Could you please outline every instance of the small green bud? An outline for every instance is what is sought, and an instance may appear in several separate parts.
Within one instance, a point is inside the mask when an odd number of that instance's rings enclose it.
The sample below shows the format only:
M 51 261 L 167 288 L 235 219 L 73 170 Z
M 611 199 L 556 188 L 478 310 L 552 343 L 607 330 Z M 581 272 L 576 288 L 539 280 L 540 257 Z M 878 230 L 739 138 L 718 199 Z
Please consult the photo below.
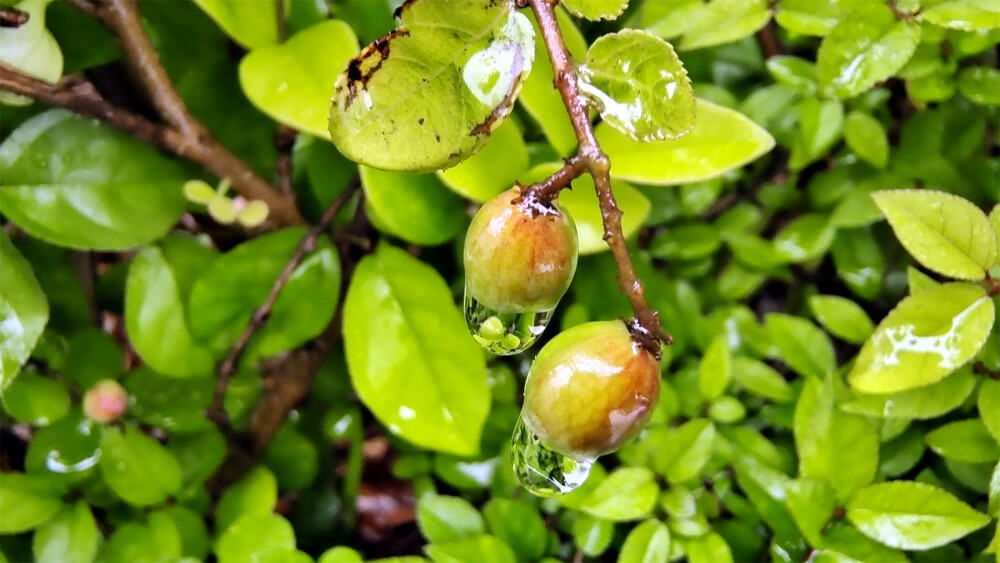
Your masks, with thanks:
M 264 223 L 269 214 L 269 207 L 264 201 L 258 200 L 246 202 L 237 213 L 236 220 L 245 227 L 252 228 L 259 226 Z
M 86 391 L 83 400 L 83 410 L 87 417 L 98 422 L 105 423 L 115 421 L 127 410 L 128 402 L 127 392 L 121 384 L 112 379 L 106 379 L 98 382 Z
M 206 205 L 217 196 L 216 190 L 204 181 L 195 179 L 187 182 L 183 185 L 183 191 L 185 198 L 194 203 Z
M 221 195 L 216 195 L 208 204 L 207 209 L 209 213 L 218 223 L 225 224 L 232 224 L 236 219 L 236 209 L 231 199 Z

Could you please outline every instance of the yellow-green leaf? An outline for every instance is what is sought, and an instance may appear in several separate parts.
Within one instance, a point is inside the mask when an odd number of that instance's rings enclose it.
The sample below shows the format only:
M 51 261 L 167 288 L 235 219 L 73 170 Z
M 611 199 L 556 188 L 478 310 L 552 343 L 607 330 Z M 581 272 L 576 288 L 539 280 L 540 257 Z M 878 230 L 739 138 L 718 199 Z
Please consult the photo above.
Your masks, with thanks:
M 628 5 L 629 0 L 562 0 L 561 4 L 573 15 L 591 20 L 612 20 L 622 15 Z
M 28 20 L 20 26 L 12 27 L 0 26 L 0 61 L 14 67 L 27 74 L 49 82 L 57 82 L 63 71 L 64 59 L 58 43 L 45 25 L 45 13 L 49 0 L 26 0 L 17 4 L 16 8 L 28 15 Z M 7 92 L 0 92 L 0 104 L 19 106 L 29 105 L 32 99 Z
M 951 283 L 928 289 L 904 299 L 883 320 L 859 353 L 848 379 L 852 386 L 863 393 L 886 394 L 929 385 L 938 381 L 959 368 L 975 356 L 986 340 L 992 327 L 995 313 L 994 304 L 981 286 L 967 283 Z
M 348 60 L 358 52 L 358 41 L 351 27 L 339 20 L 328 20 L 295 34 L 284 44 L 267 45 L 253 49 L 239 64 L 240 85 L 251 102 L 264 113 L 281 123 L 324 139 L 329 139 L 327 120 L 330 98 L 334 82 Z M 249 2 L 233 2 L 233 4 L 254 5 Z
M 930 385 L 889 394 L 872 395 L 868 394 L 856 394 L 842 405 L 843 409 L 848 412 L 886 418 L 909 419 L 929 419 L 941 416 L 957 408 L 967 399 L 974 389 L 976 382 L 971 369 L 965 368 Z
M 30 264 L 19 252 L 5 232 L 0 232 L 0 392 L 4 392 L 14 380 L 22 365 L 27 361 L 41 336 L 49 319 L 49 303 L 33 272 Z
M 259 3 L 251 2 L 244 0 L 194 0 L 195 4 L 222 28 L 224 32 L 245 48 L 251 49 L 277 43 L 278 39 L 277 11 L 272 7 L 265 7 Z
M 768 0 L 712 0 L 691 16 L 693 21 L 686 31 L 679 46 L 683 51 L 730 43 L 751 35 L 768 23 L 771 16 Z
M 695 127 L 691 132 L 678 139 L 644 143 L 632 139 L 607 124 L 597 126 L 597 138 L 612 162 L 611 173 L 613 177 L 639 183 L 665 186 L 702 181 L 717 177 L 742 166 L 770 151 L 774 145 L 774 140 L 768 132 L 738 112 L 703 100 L 697 100 Z
M 477 153 L 456 166 L 436 173 L 448 188 L 469 199 L 479 202 L 484 202 L 513 186 L 518 177 L 529 167 L 530 161 L 529 154 L 522 133 L 512 121 L 505 121 L 492 135 L 486 145 Z
M 913 189 L 874 192 L 872 196 L 892 227 L 897 237 L 910 254 L 925 267 L 936 272 L 953 278 L 975 280 L 984 278 L 988 269 L 995 263 L 998 253 L 997 238 L 985 213 L 973 204 L 961 197 L 938 191 Z
M 382 170 L 361 166 L 360 171 L 362 183 L 370 209 L 374 210 L 379 228 L 410 242 L 423 245 L 437 245 L 449 240 L 458 234 L 467 223 L 467 219 L 462 198 L 446 188 L 434 174 L 417 175 Z
M 702 397 L 709 400 L 715 399 L 724 393 L 729 382 L 731 373 L 731 354 L 726 333 L 721 333 L 713 339 L 700 363 L 699 370 L 699 387 Z
M 480 0 L 417 0 L 400 6 L 400 27 L 364 48 L 337 78 L 329 124 L 333 144 L 348 158 L 372 167 L 397 171 L 427 172 L 450 167 L 478 151 L 511 110 L 520 88 L 532 67 L 535 46 L 534 33 L 529 20 L 508 2 L 484 3 Z
M 585 66 L 581 69 L 578 82 L 581 93 L 599 110 L 604 121 L 634 139 L 642 141 L 673 139 L 688 133 L 695 125 L 695 97 L 686 70 L 669 43 L 647 32 L 636 30 L 624 30 L 620 32 L 601 36 L 589 49 Z
M 886 131 L 879 121 L 867 113 L 859 112 L 851 112 L 845 120 L 843 133 L 846 141 L 851 150 L 861 158 L 867 161 L 877 168 L 883 169 L 888 165 L 889 147 Z
M 873 331 L 875 327 L 863 309 L 852 300 L 837 296 L 817 295 L 809 298 L 809 305 L 815 317 L 828 331 L 848 342 L 859 344 L 863 343 Z
M 977 406 L 981 419 L 994 440 L 1000 443 L 1000 381 L 992 380 L 986 380 L 982 384 L 979 390 L 977 401 Z
M 995 106 L 1000 105 L 1000 69 L 980 66 L 963 69 L 958 75 L 957 80 L 958 88 L 965 97 L 977 104 Z
M 921 4 L 922 9 L 920 13 L 921 19 L 940 26 L 963 31 L 982 30 L 1000 27 L 1000 5 L 993 0 L 924 0 Z
M 978 418 L 950 422 L 931 431 L 925 437 L 926 443 L 934 452 L 948 459 L 966 463 L 995 463 L 1000 456 L 1000 446 L 989 433 L 983 421 Z

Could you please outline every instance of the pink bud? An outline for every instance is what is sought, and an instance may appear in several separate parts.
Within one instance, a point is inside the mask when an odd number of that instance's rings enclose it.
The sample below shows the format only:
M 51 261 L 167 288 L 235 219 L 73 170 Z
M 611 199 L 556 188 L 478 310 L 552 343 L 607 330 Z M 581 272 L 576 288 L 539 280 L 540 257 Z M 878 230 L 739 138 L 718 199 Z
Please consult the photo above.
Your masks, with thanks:
M 105 379 L 92 386 L 85 394 L 83 400 L 83 407 L 85 415 L 95 421 L 104 423 L 111 422 L 117 419 L 126 411 L 128 404 L 127 393 L 124 387 L 116 381 L 111 379 Z

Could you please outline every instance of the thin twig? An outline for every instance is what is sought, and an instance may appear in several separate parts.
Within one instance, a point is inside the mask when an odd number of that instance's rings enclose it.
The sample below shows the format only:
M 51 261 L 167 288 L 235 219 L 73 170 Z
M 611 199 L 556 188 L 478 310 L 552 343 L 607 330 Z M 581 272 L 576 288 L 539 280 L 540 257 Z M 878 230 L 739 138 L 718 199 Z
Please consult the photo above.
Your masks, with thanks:
M 266 322 L 276 301 L 295 270 L 306 256 L 315 249 L 319 239 L 330 223 L 359 187 L 359 183 L 356 179 L 354 184 L 339 196 L 324 213 L 319 222 L 304 236 L 290 260 L 273 284 L 267 298 L 254 312 L 248 325 L 239 337 L 227 356 L 219 366 L 217 382 L 213 402 L 207 413 L 210 419 L 222 425 L 226 424 L 226 417 L 223 407 L 224 396 L 230 380 L 236 370 L 237 363 L 253 336 Z
M 765 59 L 768 59 L 782 54 L 782 49 L 775 35 L 773 21 L 769 21 L 765 26 L 758 31 L 756 35 Z
M 578 177 L 587 171 L 588 164 L 580 155 L 574 155 L 566 160 L 562 168 L 547 178 L 539 182 L 523 187 L 521 191 L 521 197 L 527 200 L 547 203 L 557 196 L 559 191 L 568 187 Z
M 65 0 L 68 4 L 72 5 L 84 13 L 93 17 L 97 17 L 97 9 L 95 5 L 89 0 Z
M 277 177 L 277 184 L 280 191 L 287 196 L 294 197 L 293 178 L 293 163 L 292 154 L 297 134 L 293 128 L 280 124 L 275 139 L 275 144 L 277 152 L 275 166 Z M 285 0 L 275 0 L 278 43 L 284 43 L 287 38 L 287 22 L 285 16 Z
M 287 38 L 287 21 L 285 16 L 286 4 L 285 0 L 275 0 L 275 4 L 277 27 L 277 35 L 278 43 L 284 43 Z
M 555 84 L 561 95 L 568 112 L 579 143 L 578 156 L 584 160 L 593 179 L 600 204 L 605 229 L 604 240 L 608 243 L 618 268 L 618 282 L 620 290 L 629 300 L 637 322 L 630 325 L 634 337 L 653 353 L 659 355 L 661 342 L 668 344 L 673 340 L 662 328 L 657 313 L 650 308 L 644 297 L 644 290 L 631 262 L 621 224 L 622 212 L 618 206 L 611 188 L 610 175 L 610 161 L 599 145 L 586 108 L 582 104 L 577 85 L 575 72 L 557 22 L 553 5 L 547 0 L 526 0 L 532 9 L 539 26 L 554 72 Z

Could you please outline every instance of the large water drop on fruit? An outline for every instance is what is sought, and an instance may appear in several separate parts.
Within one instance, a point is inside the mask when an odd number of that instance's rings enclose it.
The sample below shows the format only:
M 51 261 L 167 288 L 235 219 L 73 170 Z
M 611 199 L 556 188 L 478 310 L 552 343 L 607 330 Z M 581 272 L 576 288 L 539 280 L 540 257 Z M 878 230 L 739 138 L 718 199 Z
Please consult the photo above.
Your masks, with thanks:
M 547 447 L 535 433 L 525 423 L 523 417 L 519 417 L 513 433 L 511 448 L 511 456 L 514 472 L 524 488 L 536 496 L 545 497 L 554 497 L 568 493 L 583 484 L 589 475 L 593 463 L 593 459 L 579 460 L 561 454 Z
M 465 318 L 470 332 L 475 340 L 487 350 L 496 355 L 511 355 L 519 353 L 527 349 L 535 342 L 545 329 L 554 309 L 539 312 L 517 313 L 502 313 L 486 306 L 473 297 L 467 287 L 465 293 L 464 306 Z

